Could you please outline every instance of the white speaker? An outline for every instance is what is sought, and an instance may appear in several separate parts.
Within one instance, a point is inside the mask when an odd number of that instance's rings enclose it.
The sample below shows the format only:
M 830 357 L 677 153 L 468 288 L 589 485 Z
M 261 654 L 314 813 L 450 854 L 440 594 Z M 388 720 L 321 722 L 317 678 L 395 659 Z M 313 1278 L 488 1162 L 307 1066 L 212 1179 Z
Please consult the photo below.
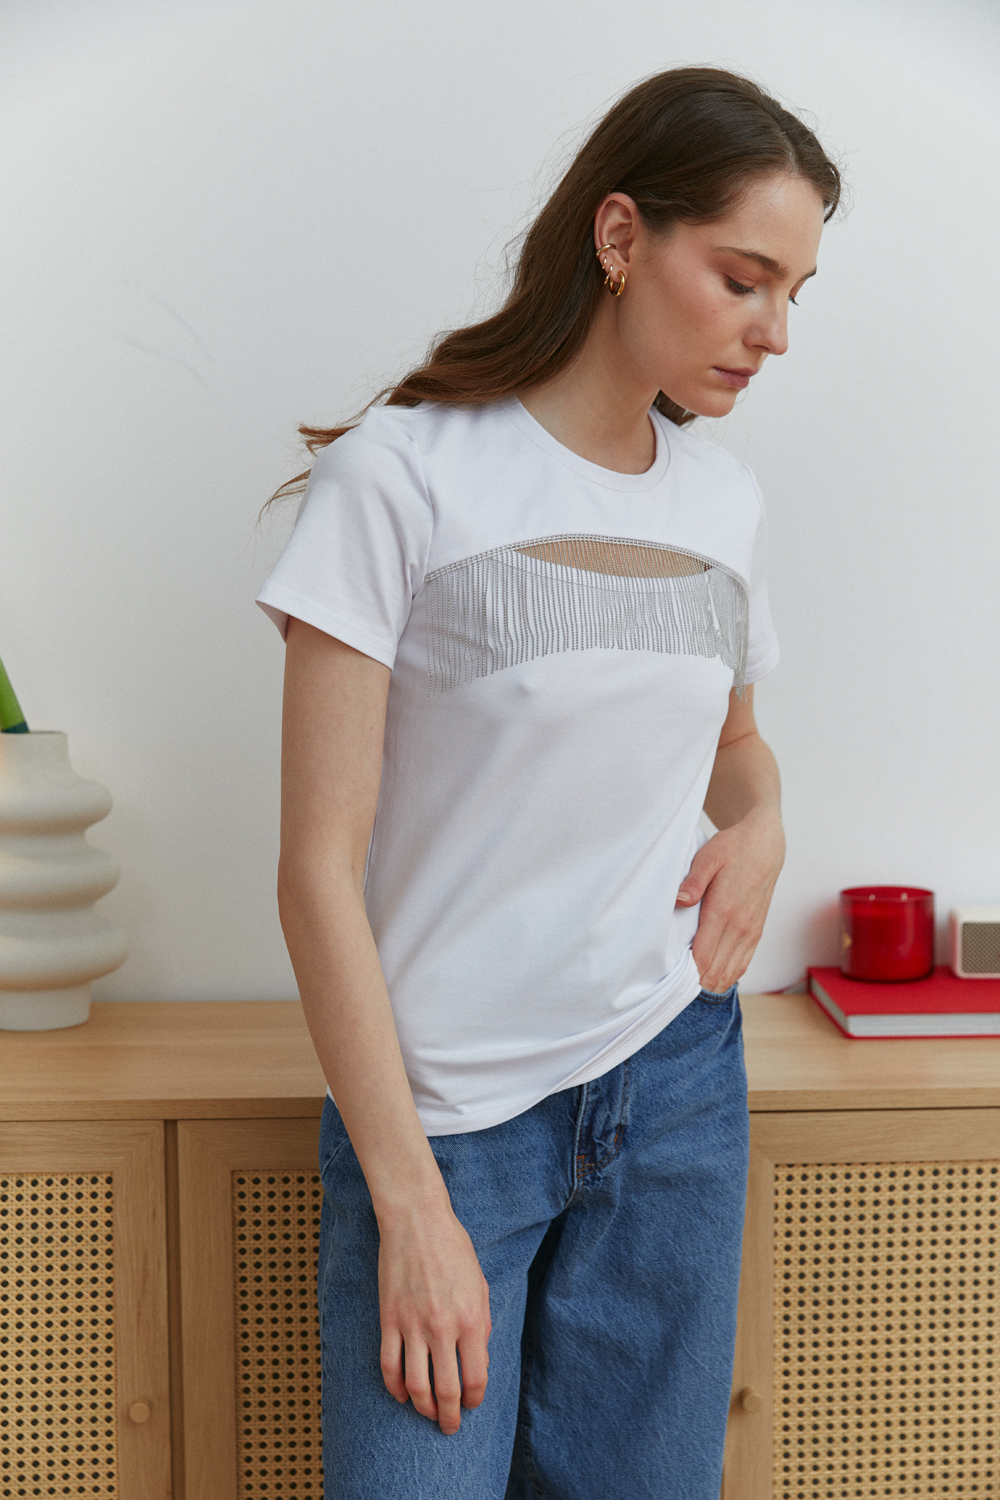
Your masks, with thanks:
M 961 978 L 1000 979 L 1000 906 L 971 906 L 954 908 L 950 913 L 951 936 L 951 967 L 955 975 Z

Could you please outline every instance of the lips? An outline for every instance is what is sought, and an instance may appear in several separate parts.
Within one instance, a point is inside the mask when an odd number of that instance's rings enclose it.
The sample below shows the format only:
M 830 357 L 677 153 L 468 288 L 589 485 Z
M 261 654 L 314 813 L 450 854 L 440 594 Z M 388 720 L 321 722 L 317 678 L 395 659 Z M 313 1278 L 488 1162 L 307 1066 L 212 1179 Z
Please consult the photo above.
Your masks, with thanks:
M 727 369 L 720 367 L 713 367 L 714 372 L 728 385 L 737 389 L 742 389 L 747 387 L 752 376 L 757 373 L 755 369 L 750 368 L 736 369 Z

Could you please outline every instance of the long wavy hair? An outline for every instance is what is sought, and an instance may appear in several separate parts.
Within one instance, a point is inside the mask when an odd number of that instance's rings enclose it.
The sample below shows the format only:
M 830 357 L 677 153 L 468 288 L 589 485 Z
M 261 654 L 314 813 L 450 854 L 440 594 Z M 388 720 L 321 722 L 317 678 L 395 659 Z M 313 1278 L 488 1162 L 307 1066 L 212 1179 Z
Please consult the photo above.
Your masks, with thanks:
M 414 406 L 424 400 L 461 405 L 482 405 L 544 383 L 568 367 L 582 349 L 597 307 L 604 274 L 594 254 L 593 223 L 598 207 L 609 194 L 620 190 L 634 200 L 647 227 L 663 233 L 679 222 L 704 223 L 726 215 L 750 181 L 786 170 L 813 184 L 824 206 L 824 222 L 833 216 L 841 197 L 841 175 L 809 127 L 750 80 L 715 68 L 687 67 L 661 72 L 630 89 L 600 121 L 525 234 L 509 293 L 499 310 L 481 322 L 441 334 L 431 346 L 426 362 L 375 396 L 370 404 Z M 346 425 L 323 428 L 301 425 L 299 431 L 312 455 L 338 438 L 359 421 L 361 414 Z M 654 404 L 679 426 L 695 416 L 660 391 Z M 308 469 L 279 488 L 278 497 L 303 488 Z

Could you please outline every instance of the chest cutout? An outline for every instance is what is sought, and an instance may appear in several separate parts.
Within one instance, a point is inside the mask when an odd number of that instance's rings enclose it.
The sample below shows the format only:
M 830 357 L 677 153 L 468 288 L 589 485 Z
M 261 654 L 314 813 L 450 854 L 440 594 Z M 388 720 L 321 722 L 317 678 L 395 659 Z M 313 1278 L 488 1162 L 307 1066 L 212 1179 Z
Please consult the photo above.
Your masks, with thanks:
M 640 650 L 718 658 L 734 672 L 734 685 L 741 694 L 745 679 L 748 626 L 747 588 L 741 576 L 710 558 L 655 542 L 577 533 L 537 538 L 484 552 L 431 572 L 424 581 L 429 690 L 433 695 L 542 656 L 564 651 Z

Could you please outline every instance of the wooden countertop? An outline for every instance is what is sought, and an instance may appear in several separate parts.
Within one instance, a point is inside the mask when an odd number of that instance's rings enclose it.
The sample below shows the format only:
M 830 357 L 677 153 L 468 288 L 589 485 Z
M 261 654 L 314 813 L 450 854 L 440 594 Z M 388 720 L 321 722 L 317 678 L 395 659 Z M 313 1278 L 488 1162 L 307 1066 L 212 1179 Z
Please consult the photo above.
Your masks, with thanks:
M 45 1032 L 0 1032 L 0 1120 L 114 1118 L 142 1119 L 235 1118 L 258 1116 L 302 1117 L 321 1114 L 325 1084 L 298 1001 L 207 1002 L 94 1002 L 89 1022 L 79 1027 Z
M 807 995 L 752 995 L 742 997 L 751 1111 L 897 1109 L 1000 1106 L 1000 1038 L 850 1040 L 842 1035 Z
M 233 1002 L 97 1002 L 87 1025 L 48 1033 L 0 1032 L 0 1120 L 237 1118 L 252 1116 L 299 1117 L 320 1114 L 325 1088 L 298 1002 Z M 1000 1107 L 1000 1039 L 848 1041 L 832 1026 L 806 996 L 743 996 L 751 1110 L 757 1111 L 969 1107 Z

